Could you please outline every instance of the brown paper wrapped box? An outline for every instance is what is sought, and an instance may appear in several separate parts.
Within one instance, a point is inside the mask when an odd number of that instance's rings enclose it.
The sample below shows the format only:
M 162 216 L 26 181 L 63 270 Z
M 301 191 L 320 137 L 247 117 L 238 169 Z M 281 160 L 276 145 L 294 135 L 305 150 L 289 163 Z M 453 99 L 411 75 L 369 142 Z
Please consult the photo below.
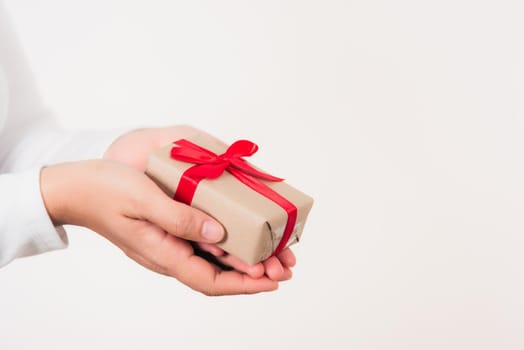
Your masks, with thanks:
M 211 215 L 223 225 L 226 231 L 226 238 L 218 244 L 224 250 L 250 264 L 254 264 L 268 258 L 278 245 L 282 237 L 287 220 L 287 213 L 282 207 L 250 188 L 226 171 L 217 179 L 204 179 L 199 183 L 193 198 L 191 205 Z M 169 196 L 173 197 L 182 174 L 195 164 L 179 161 L 171 158 L 170 151 L 174 145 L 168 145 L 152 153 L 149 158 L 146 174 L 158 184 Z M 284 182 L 275 182 L 260 180 L 294 204 L 298 208 L 296 225 L 286 246 L 299 242 L 308 214 L 313 204 L 312 198 Z M 197 135 L 186 139 L 217 154 L 223 154 L 228 147 L 218 140 L 202 135 Z

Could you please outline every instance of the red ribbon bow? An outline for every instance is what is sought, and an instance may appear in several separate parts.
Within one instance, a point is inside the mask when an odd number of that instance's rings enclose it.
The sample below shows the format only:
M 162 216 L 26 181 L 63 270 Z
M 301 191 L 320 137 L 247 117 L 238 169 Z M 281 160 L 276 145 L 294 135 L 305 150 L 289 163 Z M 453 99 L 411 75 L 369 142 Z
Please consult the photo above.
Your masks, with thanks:
M 215 179 L 222 175 L 224 171 L 228 171 L 240 181 L 249 187 L 277 204 L 287 212 L 288 218 L 282 238 L 272 255 L 276 255 L 284 249 L 293 231 L 297 217 L 297 209 L 295 205 L 263 183 L 259 179 L 277 182 L 284 180 L 256 169 L 246 162 L 242 157 L 250 156 L 257 152 L 258 146 L 251 141 L 241 140 L 235 142 L 223 154 L 218 155 L 185 139 L 181 139 L 173 143 L 179 147 L 173 147 L 171 151 L 171 157 L 177 160 L 195 164 L 183 173 L 174 196 L 175 200 L 191 205 L 198 183 L 204 179 Z

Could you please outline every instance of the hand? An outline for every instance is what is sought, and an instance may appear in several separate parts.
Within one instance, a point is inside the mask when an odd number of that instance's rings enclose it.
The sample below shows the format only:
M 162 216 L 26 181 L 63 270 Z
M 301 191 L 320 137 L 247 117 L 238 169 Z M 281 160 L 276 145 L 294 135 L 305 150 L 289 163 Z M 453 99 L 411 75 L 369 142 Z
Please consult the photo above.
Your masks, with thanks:
M 200 134 L 204 134 L 208 137 L 214 137 L 201 130 L 188 126 L 174 126 L 172 127 L 139 129 L 124 134 L 114 141 L 105 153 L 104 158 L 109 159 L 123 163 L 142 171 L 146 168 L 149 155 L 153 150 L 164 146 L 176 140 L 189 137 Z M 277 256 L 268 259 L 262 263 L 250 265 L 235 257 L 226 253 L 221 249 L 215 245 L 209 244 L 199 244 L 199 248 L 212 254 L 223 264 L 232 267 L 236 270 L 246 273 L 253 278 L 258 278 L 264 275 L 275 281 L 282 281 L 290 279 L 292 275 L 290 268 L 294 266 L 296 262 L 295 256 L 290 249 L 286 249 Z
M 157 272 L 174 277 L 188 286 L 207 295 L 216 295 L 254 293 L 275 290 L 279 283 L 267 277 L 253 278 L 248 275 L 235 271 L 223 271 L 197 255 L 188 240 L 210 244 L 221 240 L 224 234 L 222 227 L 210 217 L 198 210 L 172 200 L 167 196 L 144 174 L 127 166 L 106 160 L 95 160 L 60 164 L 43 168 L 41 174 L 41 191 L 47 211 L 55 224 L 68 224 L 84 226 L 96 231 L 119 247 L 130 257 L 145 267 Z

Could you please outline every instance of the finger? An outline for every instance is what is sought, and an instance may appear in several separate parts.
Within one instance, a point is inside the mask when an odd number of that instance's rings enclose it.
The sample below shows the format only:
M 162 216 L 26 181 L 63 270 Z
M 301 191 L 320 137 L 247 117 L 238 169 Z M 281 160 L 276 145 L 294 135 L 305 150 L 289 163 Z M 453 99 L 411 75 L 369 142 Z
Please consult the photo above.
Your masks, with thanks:
M 222 256 L 226 254 L 223 250 L 216 245 L 215 244 L 203 243 L 197 243 L 197 245 L 200 249 L 209 253 L 217 257 L 220 256 Z
M 145 206 L 146 215 L 148 220 L 156 224 L 169 233 L 180 238 L 197 242 L 214 243 L 221 241 L 225 235 L 225 231 L 221 224 L 206 214 L 201 211 L 179 202 L 175 201 L 167 196 L 159 190 L 152 197 Z
M 228 254 L 223 250 L 217 246 L 213 244 L 202 243 L 198 243 L 197 246 L 201 249 L 215 256 L 218 261 L 223 265 L 229 266 L 235 270 L 248 274 L 251 278 L 259 278 L 263 276 L 265 271 L 264 267 L 262 263 L 251 265 L 248 264 L 242 260 L 232 255 Z
M 294 267 L 296 264 L 296 258 L 294 254 L 291 250 L 292 249 L 287 248 L 277 255 L 278 258 L 284 267 Z
M 265 273 L 271 280 L 278 281 L 284 276 L 284 268 L 276 256 L 272 256 L 271 257 L 264 261 L 263 264 L 265 268 Z
M 283 267 L 283 272 L 280 279 L 278 280 L 279 282 L 286 281 L 291 279 L 293 275 L 293 273 L 291 269 L 287 267 Z
M 211 291 L 205 292 L 203 293 L 210 296 L 215 295 L 253 294 L 272 291 L 278 289 L 278 282 L 272 280 L 266 277 L 263 277 L 255 279 L 250 277 L 246 274 L 242 274 L 235 271 L 218 271 L 214 278 L 214 283 Z
M 223 264 L 231 267 L 235 270 L 244 273 L 248 274 L 252 278 L 256 278 L 254 279 L 260 278 L 264 275 L 265 269 L 263 264 L 259 263 L 252 265 L 248 264 L 242 260 L 230 254 L 226 254 L 216 258 Z
M 218 262 L 219 267 L 223 269 L 233 269 L 246 274 L 253 278 L 259 278 L 263 276 L 265 271 L 263 264 L 261 263 L 250 265 L 238 258 L 232 255 L 228 254 L 223 250 L 217 246 L 213 244 L 202 243 L 198 243 L 197 248 L 202 250 L 213 255 L 215 258 L 213 262 L 216 264 Z
M 167 268 L 169 274 L 190 287 L 207 295 L 218 295 L 251 294 L 275 290 L 278 288 L 278 283 L 264 276 L 257 279 L 252 278 L 248 275 L 235 271 L 224 271 L 200 257 L 196 255 L 192 252 L 188 253 L 187 249 L 188 243 L 173 236 L 168 235 L 164 241 L 157 259 L 167 254 L 171 259 Z M 181 254 L 175 254 L 173 253 L 180 250 Z
M 200 248 L 198 243 L 194 242 L 190 242 L 194 250 L 194 254 L 204 259 L 210 263 L 218 267 L 219 269 L 224 270 L 233 270 L 233 268 L 229 266 L 224 264 L 220 261 L 218 257 Z

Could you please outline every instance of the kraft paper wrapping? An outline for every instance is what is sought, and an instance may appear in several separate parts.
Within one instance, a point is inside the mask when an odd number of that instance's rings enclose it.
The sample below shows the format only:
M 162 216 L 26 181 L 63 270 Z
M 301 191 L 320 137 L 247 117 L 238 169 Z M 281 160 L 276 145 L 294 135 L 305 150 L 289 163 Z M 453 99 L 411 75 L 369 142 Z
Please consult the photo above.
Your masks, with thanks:
M 221 223 L 226 231 L 226 238 L 217 245 L 222 249 L 250 264 L 255 264 L 268 258 L 276 248 L 282 237 L 287 220 L 287 213 L 283 208 L 244 184 L 226 171 L 218 179 L 205 179 L 200 182 L 194 195 L 191 205 L 209 214 Z M 171 159 L 170 152 L 174 145 L 170 144 L 154 152 L 150 155 L 146 173 L 168 196 L 173 197 L 182 174 L 194 164 Z M 274 182 L 260 180 L 293 203 L 298 208 L 296 225 L 287 246 L 297 243 L 301 236 L 309 213 L 313 204 L 313 199 L 285 182 Z M 186 139 L 217 154 L 223 154 L 228 147 L 219 140 L 201 135 L 197 135 Z

